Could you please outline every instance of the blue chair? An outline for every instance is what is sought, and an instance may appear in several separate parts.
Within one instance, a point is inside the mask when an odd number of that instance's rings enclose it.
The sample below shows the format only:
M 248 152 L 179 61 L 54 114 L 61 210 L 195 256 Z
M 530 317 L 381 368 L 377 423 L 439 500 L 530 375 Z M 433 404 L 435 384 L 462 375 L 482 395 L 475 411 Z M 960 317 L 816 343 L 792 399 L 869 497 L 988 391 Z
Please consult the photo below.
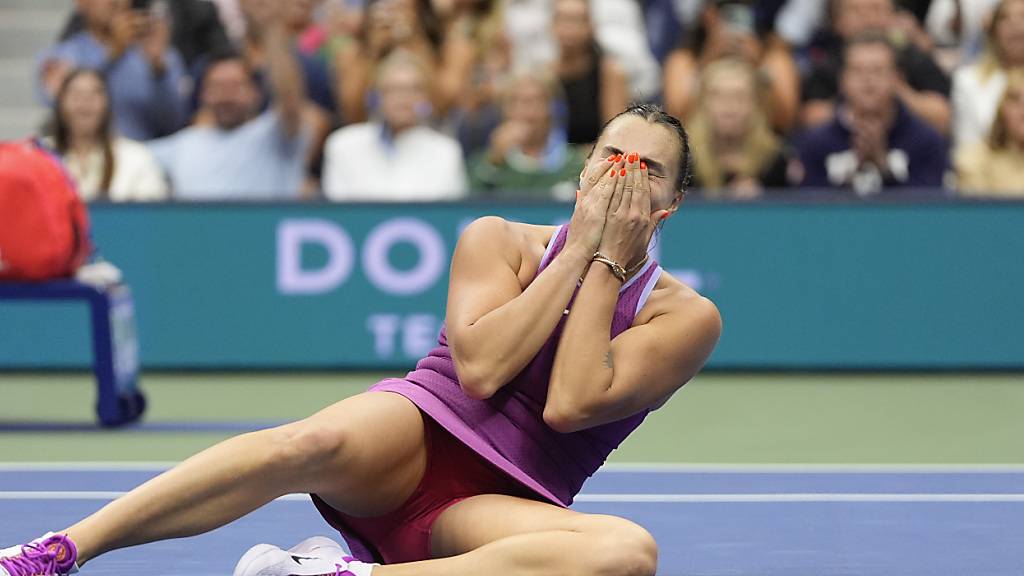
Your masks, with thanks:
M 46 282 L 0 282 L 0 300 L 53 301 L 85 301 L 89 304 L 92 333 L 93 365 L 98 391 L 98 397 L 96 409 L 99 421 L 103 426 L 112 427 L 124 425 L 137 421 L 145 411 L 147 401 L 138 386 L 139 359 L 134 317 L 134 305 L 130 289 L 126 285 L 118 284 L 103 289 L 72 280 L 59 280 Z

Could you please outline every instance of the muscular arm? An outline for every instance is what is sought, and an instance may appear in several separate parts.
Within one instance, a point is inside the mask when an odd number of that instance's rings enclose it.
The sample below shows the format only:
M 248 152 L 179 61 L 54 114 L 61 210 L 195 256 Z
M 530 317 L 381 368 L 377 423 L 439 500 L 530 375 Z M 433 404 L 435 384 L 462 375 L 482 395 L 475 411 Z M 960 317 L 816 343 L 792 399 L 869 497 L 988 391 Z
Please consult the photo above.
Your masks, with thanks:
M 544 413 L 545 422 L 557 431 L 568 433 L 619 420 L 658 404 L 691 379 L 702 367 L 717 342 L 721 329 L 721 321 L 715 306 L 708 299 L 680 290 L 669 296 L 658 306 L 659 312 L 647 323 L 627 329 L 614 339 L 610 339 L 610 328 L 620 285 L 605 265 L 594 265 L 588 273 L 562 334 L 555 360 Z
M 488 398 L 508 382 L 530 362 L 550 336 L 560 319 L 580 276 L 588 264 L 590 255 L 568 244 L 524 291 L 517 274 L 522 258 L 512 225 L 498 217 L 486 217 L 473 222 L 462 234 L 453 256 L 447 311 L 447 334 L 460 383 L 464 391 L 473 398 Z

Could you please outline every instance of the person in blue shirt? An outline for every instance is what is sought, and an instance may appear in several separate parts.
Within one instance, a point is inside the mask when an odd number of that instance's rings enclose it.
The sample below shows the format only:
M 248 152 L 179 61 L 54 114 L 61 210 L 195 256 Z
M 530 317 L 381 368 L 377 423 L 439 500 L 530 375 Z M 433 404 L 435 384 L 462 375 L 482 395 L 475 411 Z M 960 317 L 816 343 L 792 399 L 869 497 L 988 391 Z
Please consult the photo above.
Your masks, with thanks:
M 861 196 L 875 195 L 884 189 L 917 188 L 939 191 L 949 168 L 948 144 L 935 128 L 911 112 L 897 96 L 898 72 L 896 52 L 883 35 L 866 34 L 850 41 L 844 51 L 844 63 L 840 77 L 842 100 L 833 120 L 819 127 L 811 129 L 798 138 L 796 146 L 802 167 L 802 184 L 809 187 L 849 189 Z
M 172 197 L 181 200 L 275 200 L 299 198 L 303 186 L 306 154 L 310 139 L 309 123 L 304 112 L 306 93 L 301 69 L 290 48 L 288 34 L 277 3 L 267 2 L 261 4 L 253 23 L 261 27 L 268 73 L 273 93 L 272 106 L 261 112 L 262 96 L 252 70 L 241 53 L 231 52 L 213 56 L 201 78 L 199 122 L 173 135 L 150 143 L 150 148 L 165 171 L 172 185 Z
M 96 69 L 104 75 L 110 88 L 115 125 L 120 134 L 135 140 L 148 140 L 173 133 L 186 123 L 186 76 L 182 58 L 170 44 L 169 27 L 165 17 L 147 10 L 133 10 L 129 0 L 77 0 L 76 6 L 84 20 L 85 28 L 44 52 L 39 59 L 37 74 L 40 100 L 47 105 L 51 104 L 57 88 L 70 71 L 79 68 Z

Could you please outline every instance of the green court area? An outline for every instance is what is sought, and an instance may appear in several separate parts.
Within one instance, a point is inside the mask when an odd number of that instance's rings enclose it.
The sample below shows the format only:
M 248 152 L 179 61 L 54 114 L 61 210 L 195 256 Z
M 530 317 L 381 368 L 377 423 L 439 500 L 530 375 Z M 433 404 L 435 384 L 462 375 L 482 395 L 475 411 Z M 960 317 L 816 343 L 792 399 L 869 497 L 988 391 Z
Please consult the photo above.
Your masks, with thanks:
M 1024 375 L 982 374 L 710 374 L 699 376 L 652 416 L 612 457 L 616 462 L 887 464 L 1024 464 Z M 141 427 L 107 431 L 69 424 L 93 422 L 94 386 L 87 374 L 0 374 L 0 461 L 175 461 L 240 431 L 303 417 L 325 405 L 361 391 L 388 374 L 236 374 L 146 374 L 142 381 L 151 406 Z

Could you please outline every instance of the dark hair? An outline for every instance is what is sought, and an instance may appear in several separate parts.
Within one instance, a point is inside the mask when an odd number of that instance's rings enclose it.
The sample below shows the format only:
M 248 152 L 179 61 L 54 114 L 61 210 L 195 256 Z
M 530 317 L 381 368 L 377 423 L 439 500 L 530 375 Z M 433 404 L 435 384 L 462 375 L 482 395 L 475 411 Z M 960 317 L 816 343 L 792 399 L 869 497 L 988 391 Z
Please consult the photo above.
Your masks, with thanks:
M 626 109 L 615 116 L 605 123 L 600 132 L 599 138 L 611 123 L 623 116 L 635 116 L 641 118 L 650 123 L 664 126 L 675 135 L 679 143 L 679 150 L 678 171 L 675 186 L 676 190 L 685 194 L 692 178 L 693 168 L 693 160 L 689 144 L 689 137 L 680 120 L 664 111 L 661 107 L 655 104 L 635 102 L 628 105 Z
M 885 46 L 893 58 L 893 64 L 898 67 L 898 57 L 897 50 L 890 38 L 884 31 L 865 31 L 854 36 L 845 42 L 842 48 L 840 62 L 841 70 L 845 70 L 847 63 L 849 52 L 854 48 L 862 46 L 876 45 Z
M 90 75 L 96 78 L 100 84 L 107 102 L 106 109 L 100 123 L 100 135 L 104 165 L 100 186 L 100 197 L 107 197 L 115 168 L 115 159 L 112 146 L 113 135 L 112 108 L 108 84 L 103 74 L 96 70 L 81 68 L 70 72 L 60 85 L 53 102 L 53 114 L 49 131 L 53 138 L 56 152 L 63 157 L 70 147 L 70 129 L 62 113 L 62 106 L 73 81 L 81 76 Z
M 239 61 L 247 71 L 249 77 L 255 82 L 257 77 L 244 55 L 239 51 L 233 48 L 221 48 L 205 56 L 199 66 L 199 73 L 197 76 L 200 87 L 197 87 L 196 92 L 199 92 L 209 73 L 216 65 L 226 62 L 233 61 Z

